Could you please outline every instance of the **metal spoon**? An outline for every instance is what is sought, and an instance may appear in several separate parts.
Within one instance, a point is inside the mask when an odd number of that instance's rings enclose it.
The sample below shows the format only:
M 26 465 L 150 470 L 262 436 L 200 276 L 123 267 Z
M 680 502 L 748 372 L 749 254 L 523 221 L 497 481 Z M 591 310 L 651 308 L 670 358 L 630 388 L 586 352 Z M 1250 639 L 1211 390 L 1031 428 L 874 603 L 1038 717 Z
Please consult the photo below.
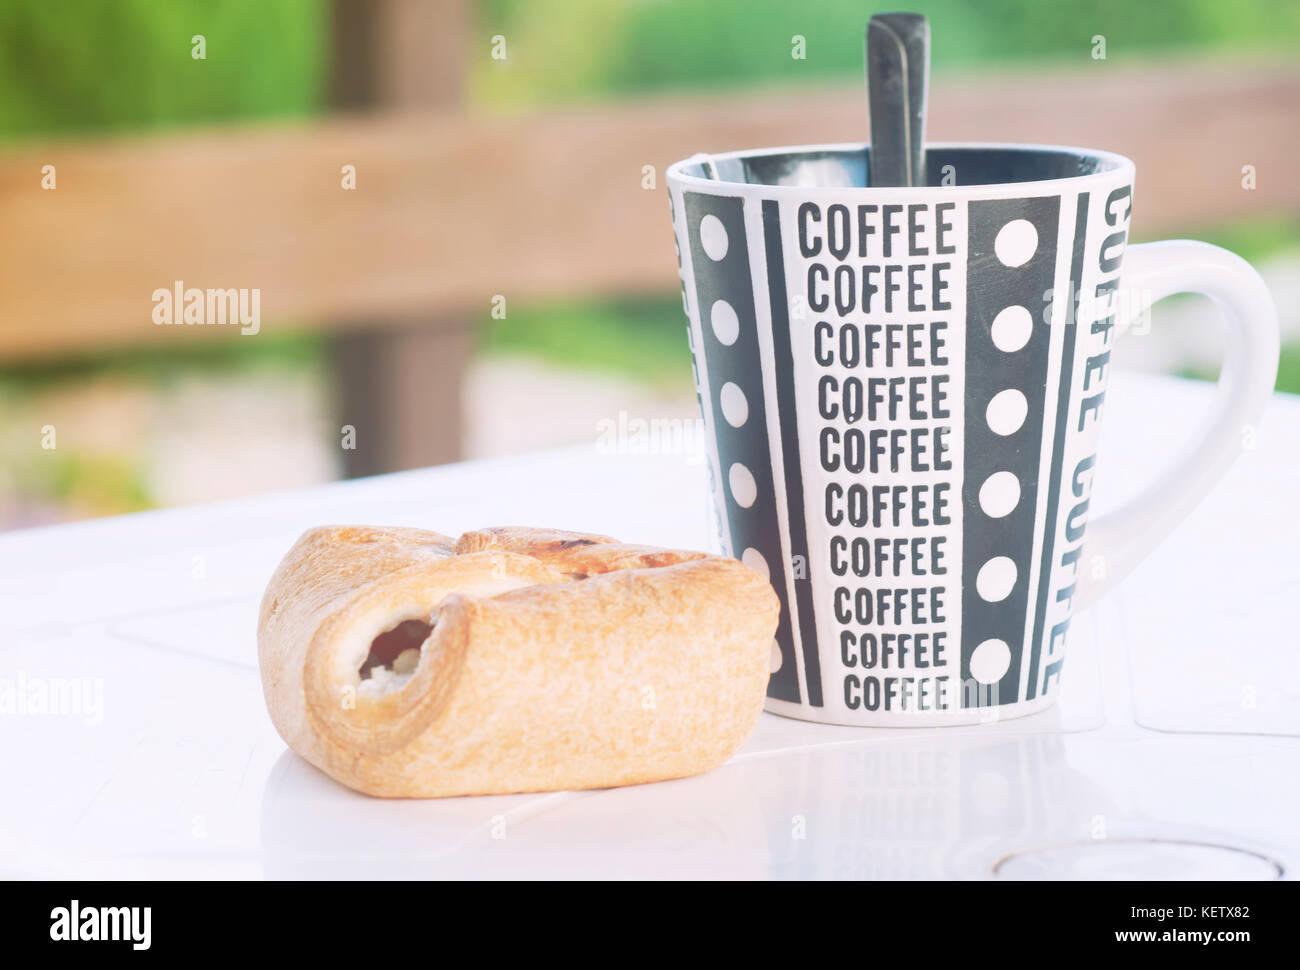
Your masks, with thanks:
M 923 14 L 892 12 L 871 16 L 865 39 L 871 146 L 868 184 L 874 186 L 905 186 L 925 184 L 924 131 L 931 28 Z

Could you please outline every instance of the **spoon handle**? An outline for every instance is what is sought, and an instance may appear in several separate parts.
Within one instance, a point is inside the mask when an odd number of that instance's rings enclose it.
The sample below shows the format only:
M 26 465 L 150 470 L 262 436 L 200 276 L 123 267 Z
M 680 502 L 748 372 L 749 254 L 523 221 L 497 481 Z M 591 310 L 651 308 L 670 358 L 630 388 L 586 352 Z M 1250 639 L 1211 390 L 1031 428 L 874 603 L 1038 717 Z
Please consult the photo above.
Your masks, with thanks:
M 895 12 L 871 16 L 866 33 L 866 54 L 871 146 L 868 184 L 875 186 L 905 186 L 925 184 L 924 133 L 930 41 L 930 27 L 927 19 L 921 14 Z

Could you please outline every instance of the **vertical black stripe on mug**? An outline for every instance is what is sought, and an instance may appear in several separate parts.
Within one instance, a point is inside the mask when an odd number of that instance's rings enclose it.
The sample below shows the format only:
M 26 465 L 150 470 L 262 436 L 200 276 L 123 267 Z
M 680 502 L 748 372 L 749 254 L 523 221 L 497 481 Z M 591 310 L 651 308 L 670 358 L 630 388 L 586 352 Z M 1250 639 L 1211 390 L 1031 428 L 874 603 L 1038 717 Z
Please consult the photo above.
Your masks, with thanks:
M 1051 329 L 1037 321 L 1044 299 L 1054 283 L 1060 196 L 970 202 L 968 206 L 968 241 L 965 415 L 963 445 L 962 639 L 961 643 L 962 707 L 996 706 L 1017 702 L 1027 620 L 1044 412 Z
M 778 201 L 763 200 L 762 210 L 776 381 L 777 402 L 783 463 L 791 562 L 802 564 L 802 575 L 796 574 L 793 579 L 795 600 L 798 608 L 799 638 L 804 664 L 807 703 L 814 707 L 823 707 L 823 697 L 815 615 L 810 577 L 806 518 L 794 379 L 794 366 Z
M 1033 635 L 1029 643 L 1030 654 L 1026 692 L 1026 700 L 1037 697 L 1040 665 L 1053 568 L 1062 475 L 1074 365 L 1075 351 L 1089 203 L 1089 193 L 1083 193 L 1078 197 L 1075 222 L 1073 250 L 1069 283 L 1070 291 L 1069 318 L 1064 329 L 1055 420 L 1052 460 L 1050 465 L 1046 512 L 1043 527 L 1043 540 Z
M 769 680 L 768 697 L 799 703 L 800 687 L 793 645 L 791 616 L 775 494 L 748 244 L 741 198 L 686 192 L 683 197 L 706 369 L 710 411 L 720 467 L 732 555 L 769 577 L 782 604 L 776 638 L 780 661 Z

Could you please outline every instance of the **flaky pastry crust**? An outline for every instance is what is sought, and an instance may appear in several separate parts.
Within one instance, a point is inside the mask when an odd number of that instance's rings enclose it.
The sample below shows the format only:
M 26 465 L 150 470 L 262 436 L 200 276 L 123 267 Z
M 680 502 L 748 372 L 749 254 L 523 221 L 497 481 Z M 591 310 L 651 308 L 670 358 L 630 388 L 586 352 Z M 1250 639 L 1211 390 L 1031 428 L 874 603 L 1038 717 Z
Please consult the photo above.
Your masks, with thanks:
M 400 528 L 322 527 L 305 532 L 281 562 L 265 592 L 259 618 L 259 661 L 268 710 L 279 733 L 294 751 L 341 783 L 375 796 L 424 797 L 610 787 L 682 777 L 710 770 L 731 756 L 749 736 L 762 710 L 779 604 L 766 580 L 734 560 L 700 553 L 625 544 L 603 536 L 523 528 L 486 528 L 454 539 L 431 532 Z M 375 661 L 376 638 L 400 626 L 422 636 L 413 670 L 383 691 L 362 679 L 362 669 Z

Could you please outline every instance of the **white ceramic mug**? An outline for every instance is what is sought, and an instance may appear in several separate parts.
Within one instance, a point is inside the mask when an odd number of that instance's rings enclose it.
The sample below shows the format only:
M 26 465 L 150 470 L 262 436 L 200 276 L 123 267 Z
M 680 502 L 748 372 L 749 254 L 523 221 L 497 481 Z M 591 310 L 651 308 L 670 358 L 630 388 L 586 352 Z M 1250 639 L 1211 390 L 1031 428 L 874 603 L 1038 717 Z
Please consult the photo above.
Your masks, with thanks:
M 699 400 L 707 427 L 718 527 L 724 549 L 769 577 L 783 603 L 766 706 L 772 711 L 810 720 L 859 725 L 962 724 L 1031 713 L 1050 705 L 1057 691 L 1071 614 L 1120 579 L 1188 513 L 1240 452 L 1274 385 L 1278 353 L 1276 312 L 1263 282 L 1247 263 L 1225 250 L 1191 240 L 1127 245 L 1135 166 L 1121 155 L 1035 145 L 928 145 L 926 186 L 869 187 L 869 147 L 860 144 L 774 149 L 695 157 L 669 167 L 668 181 Z M 1154 301 L 1184 291 L 1214 297 L 1230 329 L 1217 409 L 1194 446 L 1130 504 L 1091 523 L 1084 538 L 1112 345 Z

